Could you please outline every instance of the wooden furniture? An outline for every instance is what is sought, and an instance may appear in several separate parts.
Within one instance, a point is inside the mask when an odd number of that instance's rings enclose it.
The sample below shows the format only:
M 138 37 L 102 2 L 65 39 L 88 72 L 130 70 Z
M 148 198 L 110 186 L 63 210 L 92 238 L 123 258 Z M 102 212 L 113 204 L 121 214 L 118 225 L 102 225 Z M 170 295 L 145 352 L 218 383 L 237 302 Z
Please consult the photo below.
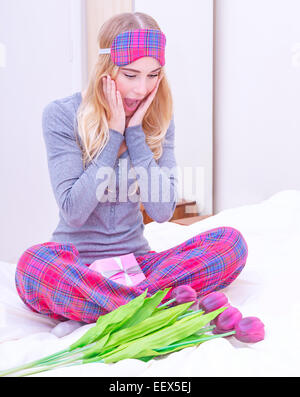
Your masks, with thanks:
M 186 219 L 186 218 L 190 218 L 199 216 L 196 201 L 190 201 L 183 199 L 177 203 L 173 216 L 170 220 L 170 221 Z M 144 224 L 146 224 L 153 221 L 148 215 L 145 210 L 142 204 L 141 205 L 141 212 L 142 210 Z

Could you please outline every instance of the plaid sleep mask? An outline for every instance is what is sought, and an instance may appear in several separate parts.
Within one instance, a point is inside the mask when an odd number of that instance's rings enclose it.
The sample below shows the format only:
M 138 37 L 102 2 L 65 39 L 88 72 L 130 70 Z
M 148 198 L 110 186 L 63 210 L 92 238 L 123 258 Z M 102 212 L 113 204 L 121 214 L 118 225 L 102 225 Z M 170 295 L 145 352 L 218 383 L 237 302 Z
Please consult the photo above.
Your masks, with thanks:
M 160 30 L 152 29 L 138 29 L 136 30 L 123 32 L 114 38 L 111 48 L 99 49 L 99 54 L 111 54 L 111 59 L 114 64 L 118 66 L 123 66 L 133 62 L 142 57 L 150 56 L 155 58 L 159 61 L 161 66 L 164 66 L 165 62 L 165 53 L 166 37 Z

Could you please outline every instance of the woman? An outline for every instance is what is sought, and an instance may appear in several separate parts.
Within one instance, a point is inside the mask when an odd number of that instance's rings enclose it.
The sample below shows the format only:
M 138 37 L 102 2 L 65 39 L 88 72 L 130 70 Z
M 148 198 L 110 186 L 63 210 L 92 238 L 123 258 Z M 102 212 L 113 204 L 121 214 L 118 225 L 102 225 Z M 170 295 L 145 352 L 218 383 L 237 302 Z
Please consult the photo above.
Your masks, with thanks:
M 144 226 L 140 206 L 141 200 L 148 215 L 156 222 L 165 222 L 172 218 L 177 202 L 176 181 L 176 163 L 174 155 L 174 138 L 175 132 L 172 96 L 164 71 L 166 38 L 153 18 L 143 13 L 123 13 L 110 18 L 100 29 L 98 39 L 99 55 L 85 92 L 54 101 L 47 105 L 43 113 L 43 133 L 46 145 L 51 183 L 59 209 L 60 221 L 50 241 L 32 246 L 23 253 L 18 262 L 16 273 L 16 286 L 21 299 L 33 310 L 57 319 L 71 319 L 89 323 L 96 321 L 99 316 L 117 308 L 148 289 L 148 297 L 160 289 L 188 284 L 201 295 L 226 287 L 237 277 L 245 264 L 248 252 L 247 245 L 240 232 L 230 227 L 219 227 L 197 235 L 179 245 L 161 252 L 152 251 L 143 234 Z M 136 286 L 122 285 L 89 268 L 90 264 L 98 259 L 123 255 L 133 253 L 146 278 Z M 171 290 L 164 300 L 169 299 Z

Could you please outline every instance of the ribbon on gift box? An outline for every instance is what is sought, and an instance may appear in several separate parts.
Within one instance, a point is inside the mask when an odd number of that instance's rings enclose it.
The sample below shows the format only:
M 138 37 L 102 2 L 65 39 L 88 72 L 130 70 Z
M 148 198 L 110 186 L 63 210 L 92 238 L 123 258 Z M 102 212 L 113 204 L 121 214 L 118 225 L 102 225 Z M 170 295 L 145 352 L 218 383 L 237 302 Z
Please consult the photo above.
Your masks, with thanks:
M 95 260 L 88 268 L 100 273 L 104 277 L 108 278 L 117 283 L 128 286 L 133 286 L 138 284 L 145 279 L 144 273 L 138 264 L 135 257 L 133 253 L 125 255 L 102 259 Z

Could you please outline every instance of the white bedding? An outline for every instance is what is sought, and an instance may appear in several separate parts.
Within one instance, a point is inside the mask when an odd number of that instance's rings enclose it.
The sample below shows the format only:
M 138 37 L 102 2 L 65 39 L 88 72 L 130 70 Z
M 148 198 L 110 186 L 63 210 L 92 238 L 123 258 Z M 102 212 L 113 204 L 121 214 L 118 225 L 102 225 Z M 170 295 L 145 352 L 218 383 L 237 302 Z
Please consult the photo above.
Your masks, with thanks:
M 192 377 L 213 376 L 300 376 L 299 352 L 300 348 L 299 330 L 300 326 L 300 290 L 299 286 L 300 264 L 299 250 L 300 244 L 300 191 L 286 190 L 277 193 L 263 202 L 222 211 L 218 214 L 189 226 L 184 226 L 168 222 L 164 224 L 152 223 L 146 225 L 145 234 L 153 250 L 160 251 L 181 243 L 194 235 L 218 226 L 231 226 L 241 231 L 248 244 L 249 254 L 245 268 L 236 280 L 224 290 L 231 304 L 237 307 L 244 316 L 257 316 L 264 322 L 266 331 L 265 340 L 255 344 L 240 343 L 232 337 L 215 339 L 204 343 L 197 347 L 187 348 L 163 358 L 152 360 L 146 363 L 135 359 L 121 361 L 114 364 L 95 363 L 58 369 L 38 374 L 34 376 L 95 376 L 106 377 L 141 376 L 188 376 Z M 0 262 L 0 370 L 25 363 L 67 347 L 93 325 L 71 321 L 59 322 L 34 313 L 27 309 L 18 296 L 14 283 L 15 265 Z

